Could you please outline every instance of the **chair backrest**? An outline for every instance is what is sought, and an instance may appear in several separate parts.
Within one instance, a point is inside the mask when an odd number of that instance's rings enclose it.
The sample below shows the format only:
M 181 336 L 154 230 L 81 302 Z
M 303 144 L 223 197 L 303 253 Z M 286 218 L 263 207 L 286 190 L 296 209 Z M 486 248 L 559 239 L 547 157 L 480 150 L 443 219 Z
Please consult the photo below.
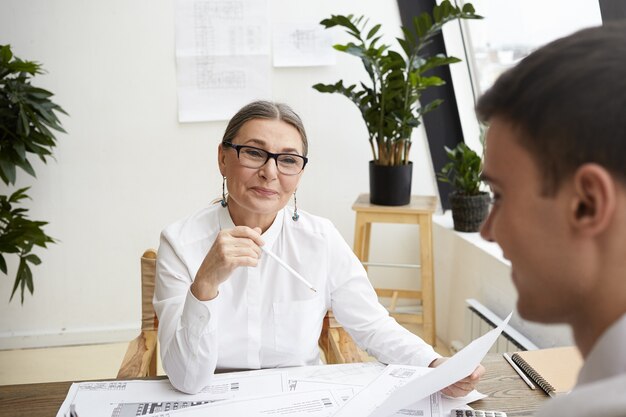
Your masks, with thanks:
M 154 249 L 148 249 L 143 254 L 140 261 L 141 265 L 141 278 L 142 318 L 141 330 L 157 330 L 158 326 L 158 319 L 153 307 L 153 298 L 155 285 L 156 263 L 157 251 Z
M 131 379 L 157 375 L 157 336 L 158 320 L 152 304 L 155 286 L 156 264 L 157 251 L 153 249 L 147 249 L 140 258 L 141 278 L 141 300 L 142 312 L 141 331 L 139 335 L 129 343 L 128 347 L 117 374 L 117 379 Z

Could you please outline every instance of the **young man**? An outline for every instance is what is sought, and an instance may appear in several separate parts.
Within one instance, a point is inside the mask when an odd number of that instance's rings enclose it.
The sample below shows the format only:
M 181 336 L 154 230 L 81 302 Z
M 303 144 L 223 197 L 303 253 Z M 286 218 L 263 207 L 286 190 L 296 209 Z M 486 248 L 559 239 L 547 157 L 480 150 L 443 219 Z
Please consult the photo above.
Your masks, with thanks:
M 538 412 L 537 416 L 626 416 L 626 21 L 580 31 L 540 48 L 500 77 L 492 88 L 477 103 L 477 114 L 489 124 L 483 175 L 493 192 L 493 208 L 481 231 L 483 237 L 500 245 L 506 258 L 511 261 L 512 279 L 518 293 L 517 307 L 521 316 L 529 320 L 547 323 L 567 323 L 571 325 L 576 343 L 585 359 L 576 387 L 570 394 L 550 401 Z

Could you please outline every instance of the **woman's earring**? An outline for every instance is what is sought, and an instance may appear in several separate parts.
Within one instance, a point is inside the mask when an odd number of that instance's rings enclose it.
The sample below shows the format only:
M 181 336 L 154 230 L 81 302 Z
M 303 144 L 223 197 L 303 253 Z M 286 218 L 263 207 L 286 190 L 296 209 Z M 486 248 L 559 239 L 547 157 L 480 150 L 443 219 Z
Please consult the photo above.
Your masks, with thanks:
M 224 176 L 223 175 L 222 193 L 222 199 L 219 203 L 223 206 L 221 207 L 227 207 L 228 204 L 226 195 L 225 190 L 226 177 Z
M 297 202 L 296 193 L 295 191 L 293 195 L 294 197 L 294 213 L 292 217 L 293 222 L 294 221 L 298 221 L 299 217 L 297 206 Z

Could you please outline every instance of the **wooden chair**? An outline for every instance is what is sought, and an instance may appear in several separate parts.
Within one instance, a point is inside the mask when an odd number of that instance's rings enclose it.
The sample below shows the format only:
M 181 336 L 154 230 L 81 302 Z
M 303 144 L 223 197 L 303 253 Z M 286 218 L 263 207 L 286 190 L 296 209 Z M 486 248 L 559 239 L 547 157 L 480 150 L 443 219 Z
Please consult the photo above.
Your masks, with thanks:
M 157 348 L 157 338 L 158 320 L 152 304 L 155 283 L 156 263 L 157 252 L 153 249 L 147 249 L 140 258 L 141 266 L 141 280 L 142 286 L 141 290 L 142 316 L 141 333 L 135 339 L 130 342 L 117 375 L 118 379 L 126 379 L 150 376 L 156 376 Z
M 142 289 L 141 293 L 142 305 L 142 320 L 141 333 L 135 339 L 130 342 L 117 375 L 117 379 L 130 379 L 156 375 L 157 345 L 157 337 L 158 321 L 152 303 L 155 281 L 157 251 L 153 249 L 147 249 L 141 257 L 141 275 Z M 328 311 L 324 319 L 323 326 L 319 341 L 320 348 L 327 364 L 359 362 L 368 360 L 368 355 L 358 348 L 350 336 L 334 318 L 332 311 Z
M 362 362 L 373 360 L 368 354 L 359 348 L 348 333 L 335 319 L 332 310 L 329 310 L 323 320 L 323 325 L 318 344 L 327 364 L 336 364 Z

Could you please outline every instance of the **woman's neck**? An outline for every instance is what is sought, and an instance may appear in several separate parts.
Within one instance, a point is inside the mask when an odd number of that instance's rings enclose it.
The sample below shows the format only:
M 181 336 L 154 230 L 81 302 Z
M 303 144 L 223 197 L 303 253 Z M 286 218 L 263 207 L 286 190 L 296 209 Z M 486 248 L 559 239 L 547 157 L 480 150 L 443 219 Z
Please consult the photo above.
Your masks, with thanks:
M 277 213 L 271 213 L 267 214 L 263 213 L 254 213 L 246 212 L 229 201 L 227 208 L 235 226 L 246 226 L 252 228 L 257 227 L 261 228 L 262 232 L 263 233 L 271 227 L 276 217 Z

